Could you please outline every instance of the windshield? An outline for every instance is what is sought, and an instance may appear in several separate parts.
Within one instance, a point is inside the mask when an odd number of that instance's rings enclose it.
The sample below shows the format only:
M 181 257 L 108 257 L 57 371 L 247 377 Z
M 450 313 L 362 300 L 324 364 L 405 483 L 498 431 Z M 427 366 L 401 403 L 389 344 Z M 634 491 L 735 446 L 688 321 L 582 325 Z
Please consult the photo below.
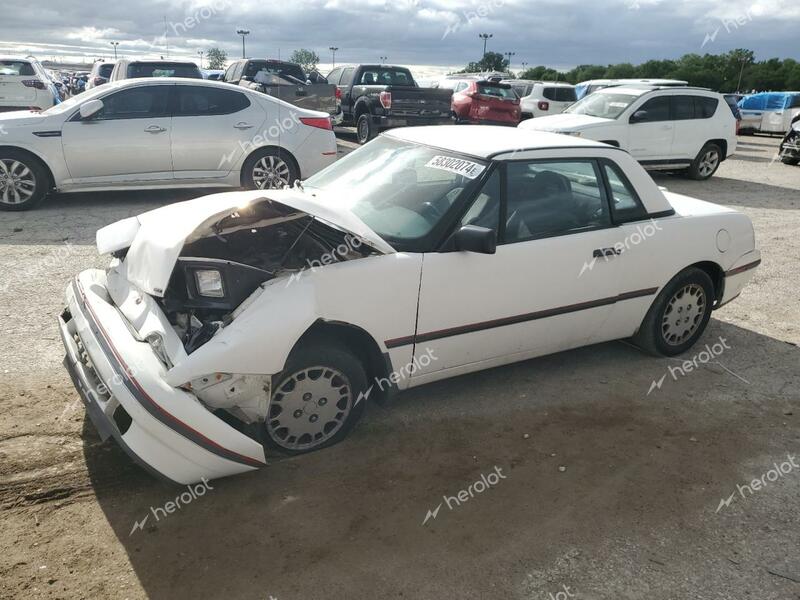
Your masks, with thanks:
M 365 85 L 384 85 L 407 86 L 415 86 L 413 78 L 407 69 L 375 66 L 376 67 L 363 67 L 360 79 L 356 84 Z
M 417 240 L 429 234 L 448 212 L 465 189 L 477 180 L 488 164 L 484 161 L 460 156 L 455 153 L 382 136 L 346 156 L 304 182 L 304 188 L 313 193 L 317 190 L 322 191 L 326 202 L 353 213 L 375 232 L 390 243 Z
M 639 96 L 634 94 L 612 93 L 597 93 L 585 97 L 581 100 L 566 109 L 564 113 L 578 114 L 609 119 L 615 119 L 621 115 Z

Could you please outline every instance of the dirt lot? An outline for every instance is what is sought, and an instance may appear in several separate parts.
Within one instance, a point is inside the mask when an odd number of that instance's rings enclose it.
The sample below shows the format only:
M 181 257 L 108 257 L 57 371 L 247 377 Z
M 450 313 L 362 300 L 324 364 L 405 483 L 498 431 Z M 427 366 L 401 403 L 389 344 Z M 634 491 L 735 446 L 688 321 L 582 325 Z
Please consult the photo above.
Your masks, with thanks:
M 401 396 L 389 410 L 371 406 L 363 423 L 346 442 L 326 451 L 274 464 L 259 472 L 216 482 L 172 514 L 152 514 L 186 490 L 153 481 L 112 444 L 101 445 L 60 363 L 62 351 L 55 324 L 67 279 L 82 268 L 103 265 L 92 244 L 97 227 L 195 193 L 99 194 L 52 198 L 41 210 L 0 218 L 0 330 L 2 334 L 0 381 L 0 598 L 142 598 L 363 599 L 396 598 L 633 599 L 800 599 L 800 523 L 798 519 L 800 432 L 800 241 L 800 169 L 773 162 L 778 138 L 744 137 L 737 155 L 709 182 L 699 183 L 668 175 L 656 176 L 662 186 L 743 210 L 754 222 L 764 262 L 739 300 L 716 312 L 701 346 L 724 337 L 731 348 L 695 372 L 665 380 L 662 388 L 647 392 L 677 362 L 649 357 L 624 343 L 605 344 L 433 384 Z M 495 484 L 461 504 L 444 502 L 483 477 Z M 143 531 L 133 526 L 150 514 Z M 763 478 L 752 490 L 738 487 Z M 422 522 L 439 505 L 436 517 Z

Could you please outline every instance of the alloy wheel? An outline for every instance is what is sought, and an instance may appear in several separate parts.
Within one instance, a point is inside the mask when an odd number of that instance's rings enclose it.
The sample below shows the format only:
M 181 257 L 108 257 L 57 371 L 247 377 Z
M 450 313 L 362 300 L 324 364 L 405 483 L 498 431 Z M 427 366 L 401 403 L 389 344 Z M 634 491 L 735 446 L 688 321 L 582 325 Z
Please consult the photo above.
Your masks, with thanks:
M 268 155 L 263 157 L 257 161 L 252 170 L 252 178 L 255 185 L 258 189 L 279 189 L 290 184 L 290 169 L 288 164 L 282 158 L 272 155 Z
M 662 318 L 662 335 L 666 343 L 673 346 L 680 346 L 696 332 L 703 320 L 705 314 L 707 302 L 705 291 L 699 284 L 691 283 L 678 290 L 668 302 Z
M 719 163 L 719 154 L 717 150 L 709 150 L 702 156 L 698 169 L 699 173 L 704 177 L 708 177 L 714 173 Z
M 0 159 L 0 201 L 4 204 L 13 205 L 25 203 L 31 199 L 36 191 L 37 184 L 35 175 L 31 169 L 21 161 L 14 159 Z
M 314 366 L 297 371 L 285 380 L 273 395 L 266 424 L 267 431 L 276 444 L 290 450 L 307 450 L 325 443 L 341 429 L 353 407 L 353 396 L 351 386 L 346 376 L 338 370 L 321 366 Z

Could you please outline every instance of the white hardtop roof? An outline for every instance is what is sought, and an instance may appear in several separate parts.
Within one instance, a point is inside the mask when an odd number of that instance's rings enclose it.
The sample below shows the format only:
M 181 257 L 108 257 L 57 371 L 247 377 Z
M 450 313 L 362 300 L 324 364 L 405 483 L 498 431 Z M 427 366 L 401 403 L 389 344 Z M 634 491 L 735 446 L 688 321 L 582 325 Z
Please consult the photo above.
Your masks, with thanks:
M 592 140 L 557 134 L 511 127 L 497 126 L 442 125 L 438 126 L 410 127 L 394 129 L 383 134 L 393 138 L 418 143 L 480 158 L 489 158 L 498 154 L 517 151 L 569 147 L 610 148 L 606 145 Z

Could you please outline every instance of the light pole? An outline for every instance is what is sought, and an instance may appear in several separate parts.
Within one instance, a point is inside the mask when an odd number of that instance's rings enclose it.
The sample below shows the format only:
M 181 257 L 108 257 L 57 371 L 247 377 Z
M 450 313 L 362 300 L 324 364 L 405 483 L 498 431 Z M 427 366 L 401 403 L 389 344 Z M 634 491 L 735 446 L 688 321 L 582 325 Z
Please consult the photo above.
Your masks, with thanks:
M 198 50 L 198 52 L 197 52 L 200 58 L 200 69 L 204 68 L 203 67 L 203 57 L 204 53 L 202 50 Z
M 386 56 L 380 56 L 379 59 L 380 57 L 381 64 L 386 64 L 388 57 Z
M 119 44 L 119 42 L 110 42 L 114 49 L 114 59 L 117 60 L 117 47 Z
M 250 30 L 246 29 L 237 29 L 236 33 L 242 36 L 242 58 L 246 58 L 245 39 L 246 36 L 250 34 Z
M 332 46 L 328 48 L 331 51 L 332 55 L 332 68 L 335 68 L 335 54 L 339 49 L 338 47 Z
M 747 61 L 747 57 L 743 57 L 741 62 L 741 66 L 736 90 L 737 93 L 740 92 L 742 76 L 743 76 L 743 72 L 745 65 Z
M 511 67 L 511 61 L 512 57 L 517 53 L 514 52 L 505 52 L 503 55 L 507 57 L 508 64 L 507 69 L 510 73 Z
M 521 61 L 522 68 L 522 72 L 525 72 L 526 68 L 529 63 L 523 61 L 522 63 Z
M 483 39 L 483 53 L 482 58 L 485 57 L 486 52 L 487 40 L 493 37 L 493 34 L 484 33 L 480 33 L 482 34 L 479 34 L 479 38 Z

